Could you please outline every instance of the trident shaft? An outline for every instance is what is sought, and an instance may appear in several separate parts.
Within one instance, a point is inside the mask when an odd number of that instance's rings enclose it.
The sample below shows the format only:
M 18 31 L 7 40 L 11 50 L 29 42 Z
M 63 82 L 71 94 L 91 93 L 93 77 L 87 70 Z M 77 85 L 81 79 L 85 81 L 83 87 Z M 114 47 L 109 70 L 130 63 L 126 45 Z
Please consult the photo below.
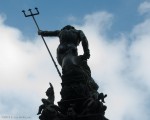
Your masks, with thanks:
M 35 8 L 36 12 L 37 13 L 32 13 L 32 10 L 31 9 L 27 10 L 31 13 L 28 15 L 25 13 L 25 10 L 21 11 L 24 13 L 25 17 L 32 17 L 38 30 L 40 30 L 39 26 L 38 25 L 34 16 L 39 14 L 38 8 Z M 55 61 L 51 53 L 45 40 L 43 36 L 41 34 L 41 37 L 45 45 L 52 60 L 59 75 L 61 78 L 61 74 Z

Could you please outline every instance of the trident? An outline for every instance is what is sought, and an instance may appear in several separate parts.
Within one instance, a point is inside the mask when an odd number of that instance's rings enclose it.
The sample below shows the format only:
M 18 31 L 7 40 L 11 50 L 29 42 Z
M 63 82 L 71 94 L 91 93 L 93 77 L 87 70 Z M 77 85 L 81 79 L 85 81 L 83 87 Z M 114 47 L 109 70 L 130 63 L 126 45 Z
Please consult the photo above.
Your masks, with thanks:
M 37 13 L 32 13 L 32 10 L 31 9 L 27 10 L 31 13 L 28 15 L 25 13 L 25 10 L 21 11 L 24 13 L 25 17 L 30 17 L 30 15 L 33 19 L 38 30 L 40 30 L 39 26 L 38 25 L 34 16 L 39 14 L 38 8 L 35 8 L 36 12 Z M 41 37 L 45 45 L 52 60 L 59 75 L 61 78 L 61 74 L 54 59 L 51 53 L 45 40 L 43 36 L 41 34 Z

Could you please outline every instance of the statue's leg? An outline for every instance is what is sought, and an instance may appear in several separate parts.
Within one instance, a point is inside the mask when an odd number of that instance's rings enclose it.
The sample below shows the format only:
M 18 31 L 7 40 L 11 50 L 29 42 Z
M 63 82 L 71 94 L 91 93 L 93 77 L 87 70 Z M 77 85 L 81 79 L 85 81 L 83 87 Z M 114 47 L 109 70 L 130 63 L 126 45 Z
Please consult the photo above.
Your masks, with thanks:
M 75 56 L 71 53 L 67 53 L 69 54 L 65 55 L 62 61 L 62 68 L 66 68 L 67 66 L 76 65 L 80 65 L 81 60 L 80 57 L 76 56 Z
M 62 67 L 63 68 L 70 65 L 77 65 L 79 60 L 77 50 L 77 46 L 73 44 L 60 44 L 57 49 L 57 60 L 58 62 Z
M 60 44 L 57 49 L 57 60 L 60 66 L 62 66 L 63 61 L 64 57 L 65 56 L 66 56 L 67 47 L 66 44 Z

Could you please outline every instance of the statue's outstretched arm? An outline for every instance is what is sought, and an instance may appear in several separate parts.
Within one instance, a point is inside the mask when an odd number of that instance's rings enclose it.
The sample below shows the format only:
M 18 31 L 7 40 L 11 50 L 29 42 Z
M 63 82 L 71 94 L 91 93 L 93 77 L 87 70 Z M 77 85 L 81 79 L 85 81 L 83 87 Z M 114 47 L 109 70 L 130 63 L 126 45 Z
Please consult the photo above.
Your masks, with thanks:
M 59 30 L 53 31 L 45 31 L 39 30 L 38 33 L 38 35 L 47 36 L 58 36 L 60 32 Z
M 90 52 L 87 38 L 86 37 L 83 32 L 84 31 L 79 30 L 79 36 L 80 40 L 82 43 L 84 53 L 83 56 L 82 56 L 84 60 L 86 60 L 90 58 Z

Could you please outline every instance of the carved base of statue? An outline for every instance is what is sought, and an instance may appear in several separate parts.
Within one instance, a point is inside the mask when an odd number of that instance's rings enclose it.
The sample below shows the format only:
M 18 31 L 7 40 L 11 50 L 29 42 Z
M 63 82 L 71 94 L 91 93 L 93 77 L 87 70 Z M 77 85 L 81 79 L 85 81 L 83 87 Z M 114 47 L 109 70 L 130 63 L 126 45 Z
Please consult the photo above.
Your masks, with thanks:
M 40 116 L 39 117 L 40 120 L 108 120 L 108 119 L 104 117 L 106 106 L 102 103 L 104 103 L 104 98 L 107 96 L 102 93 L 99 93 L 97 92 L 98 86 L 91 77 L 90 74 L 90 69 L 87 64 L 85 60 L 82 64 L 83 65 L 70 65 L 63 69 L 62 82 L 62 89 L 60 93 L 62 99 L 58 102 L 58 106 L 56 105 L 54 105 L 54 101 L 42 103 L 45 104 L 42 106 L 44 106 Z M 55 99 L 51 98 L 55 96 L 49 94 L 47 101 L 51 100 L 50 99 L 50 97 L 53 101 Z M 52 88 L 51 91 L 48 93 L 54 93 Z

